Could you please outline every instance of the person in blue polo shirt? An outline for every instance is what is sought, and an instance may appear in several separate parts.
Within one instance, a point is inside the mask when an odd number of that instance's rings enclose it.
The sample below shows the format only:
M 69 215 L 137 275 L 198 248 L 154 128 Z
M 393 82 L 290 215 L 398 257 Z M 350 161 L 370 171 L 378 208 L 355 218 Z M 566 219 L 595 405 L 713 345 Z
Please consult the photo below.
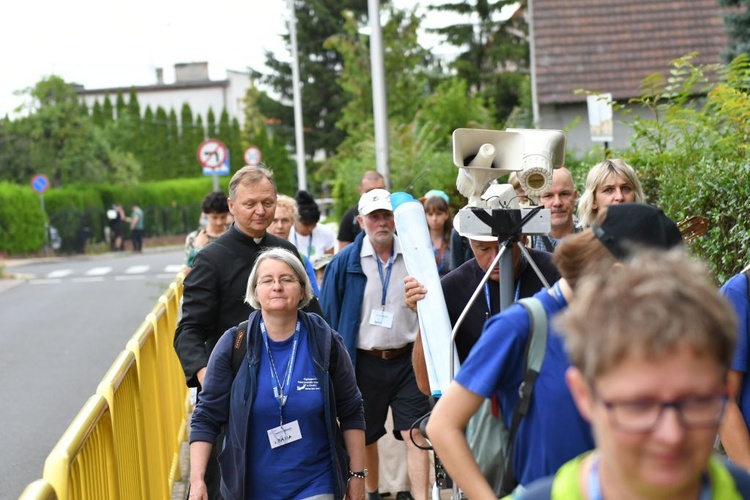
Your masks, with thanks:
M 588 423 L 579 415 L 565 381 L 565 373 L 570 365 L 563 343 L 551 319 L 571 303 L 578 282 L 595 265 L 610 265 L 627 257 L 634 245 L 667 248 L 680 244 L 682 240 L 678 227 L 660 209 L 644 204 L 633 203 L 613 206 L 601 212 L 592 227 L 580 233 L 568 235 L 556 248 L 553 259 L 562 277 L 551 289 L 538 292 L 535 296 L 542 304 L 548 316 L 548 334 L 545 358 L 536 382 L 528 413 L 518 427 L 512 464 L 512 482 L 523 485 L 555 472 L 565 462 L 594 447 L 594 440 Z M 427 427 L 427 432 L 447 471 L 469 498 L 490 498 L 495 494 L 474 460 L 463 431 L 469 420 L 485 399 L 497 395 L 508 428 L 519 398 L 519 391 L 524 375 L 524 352 L 530 332 L 530 318 L 521 305 L 513 305 L 486 322 L 484 331 L 447 391 L 436 404 Z

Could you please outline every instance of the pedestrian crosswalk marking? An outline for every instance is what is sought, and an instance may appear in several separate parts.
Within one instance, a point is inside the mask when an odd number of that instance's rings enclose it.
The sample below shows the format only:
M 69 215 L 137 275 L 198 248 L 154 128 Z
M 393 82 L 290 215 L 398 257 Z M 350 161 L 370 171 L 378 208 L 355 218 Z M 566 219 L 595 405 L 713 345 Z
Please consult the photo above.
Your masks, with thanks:
M 108 266 L 104 267 L 96 267 L 89 270 L 85 273 L 88 276 L 102 276 L 111 272 L 113 268 Z
M 51 279 L 60 278 L 65 277 L 73 273 L 73 269 L 59 269 L 61 270 L 56 270 L 51 272 L 47 274 L 46 278 Z
M 135 265 L 128 267 L 124 270 L 115 268 L 111 266 L 99 266 L 88 269 L 59 269 L 51 271 L 40 277 L 32 274 L 28 275 L 28 283 L 33 285 L 58 284 L 65 282 L 62 278 L 68 278 L 67 282 L 80 283 L 87 283 L 102 282 L 106 279 L 113 279 L 117 281 L 130 281 L 151 279 L 172 281 L 183 268 L 182 264 L 170 264 L 163 267 L 159 273 L 148 265 Z M 152 270 L 152 274 L 147 273 Z
M 125 274 L 131 275 L 134 274 L 140 274 L 144 273 L 148 271 L 150 267 L 149 265 L 134 265 L 136 266 L 131 266 L 125 270 Z

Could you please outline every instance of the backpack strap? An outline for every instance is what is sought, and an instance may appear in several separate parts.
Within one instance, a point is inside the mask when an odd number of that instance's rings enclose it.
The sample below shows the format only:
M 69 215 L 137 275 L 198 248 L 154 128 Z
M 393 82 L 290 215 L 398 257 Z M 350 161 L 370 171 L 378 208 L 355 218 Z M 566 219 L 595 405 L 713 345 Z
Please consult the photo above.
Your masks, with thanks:
M 526 344 L 525 352 L 523 380 L 519 388 L 519 394 L 520 398 L 513 414 L 509 431 L 507 452 L 504 461 L 504 469 L 502 484 L 502 491 L 509 494 L 517 484 L 513 463 L 513 455 L 516 435 L 522 419 L 526 416 L 529 410 L 535 383 L 539 374 L 546 353 L 547 343 L 548 324 L 546 312 L 541 302 L 532 296 L 518 301 L 528 312 L 530 321 L 529 337 Z
M 233 378 L 237 374 L 243 362 L 247 349 L 247 337 L 248 321 L 244 321 L 238 325 L 233 346 L 232 357 L 232 368 Z

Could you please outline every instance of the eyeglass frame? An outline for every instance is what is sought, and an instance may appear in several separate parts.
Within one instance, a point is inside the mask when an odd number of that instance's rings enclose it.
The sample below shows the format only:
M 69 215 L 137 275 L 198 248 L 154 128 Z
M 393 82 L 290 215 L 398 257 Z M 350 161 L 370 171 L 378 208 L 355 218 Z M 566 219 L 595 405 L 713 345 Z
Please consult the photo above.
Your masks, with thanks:
M 276 278 L 269 276 L 265 276 L 260 278 L 256 283 L 256 288 L 261 287 L 265 288 L 274 286 L 277 283 L 284 288 L 292 285 L 295 283 L 301 283 L 299 279 L 291 275 L 285 275 L 280 276 Z
M 645 433 L 652 432 L 657 428 L 663 417 L 666 408 L 673 408 L 676 412 L 680 423 L 685 429 L 708 428 L 719 425 L 725 413 L 729 395 L 725 392 L 708 396 L 691 396 L 671 401 L 648 401 L 653 406 L 658 406 L 658 412 L 652 424 L 648 427 L 639 428 L 629 427 L 623 424 L 618 420 L 616 411 L 618 407 L 623 407 L 637 403 L 639 401 L 618 401 L 606 400 L 592 387 L 592 393 L 594 400 L 600 402 L 605 408 L 610 421 L 615 429 L 622 432 L 633 433 Z M 698 399 L 708 399 L 717 400 L 719 404 L 716 414 L 712 421 L 706 422 L 695 423 L 687 421 L 683 412 L 685 404 L 690 401 Z

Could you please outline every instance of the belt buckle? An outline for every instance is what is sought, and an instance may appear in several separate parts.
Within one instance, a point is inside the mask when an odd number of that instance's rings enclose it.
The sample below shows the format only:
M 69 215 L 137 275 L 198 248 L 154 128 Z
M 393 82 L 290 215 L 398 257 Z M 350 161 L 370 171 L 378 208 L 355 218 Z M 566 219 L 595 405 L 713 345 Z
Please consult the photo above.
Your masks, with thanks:
M 382 350 L 381 353 L 381 359 L 384 360 L 389 360 L 388 353 L 389 355 L 390 350 Z

